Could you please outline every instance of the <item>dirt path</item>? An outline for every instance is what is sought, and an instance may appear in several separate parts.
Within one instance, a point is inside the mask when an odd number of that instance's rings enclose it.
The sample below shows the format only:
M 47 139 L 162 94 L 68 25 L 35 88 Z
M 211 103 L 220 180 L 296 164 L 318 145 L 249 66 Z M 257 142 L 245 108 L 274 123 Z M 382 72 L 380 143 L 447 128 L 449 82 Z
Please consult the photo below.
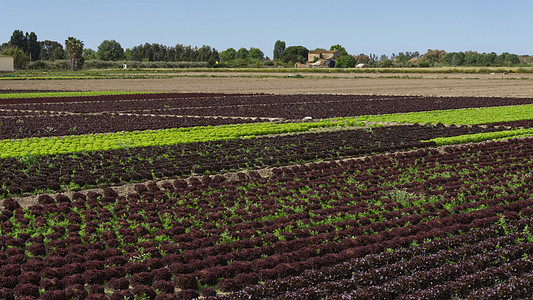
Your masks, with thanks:
M 10 80 L 0 81 L 0 89 L 29 90 L 44 90 L 123 91 L 189 92 L 249 93 L 298 94 L 351 94 L 406 95 L 443 96 L 530 97 L 533 95 L 533 81 L 529 78 L 525 80 L 509 80 L 501 79 L 504 75 L 476 74 L 476 77 L 469 77 L 473 74 L 459 74 L 465 78 L 458 79 L 419 78 L 415 79 L 397 78 L 359 78 L 355 77 L 321 78 L 255 78 L 233 77 L 181 77 L 154 79 L 99 79 L 45 80 Z M 456 74 L 440 74 L 444 76 L 452 77 Z M 407 74 L 415 77 L 422 74 Z M 352 74 L 359 76 L 371 74 Z M 385 77 L 390 74 L 380 74 Z M 316 77 L 320 74 L 311 74 Z
M 291 70 L 291 72 L 255 72 L 251 71 L 235 72 L 226 72 L 222 71 L 212 72 L 193 72 L 159 73 L 154 72 L 140 73 L 124 73 L 127 75 L 166 75 L 180 77 L 186 76 L 199 77 L 203 76 L 214 77 L 286 77 L 293 76 L 297 74 L 303 77 L 312 78 L 325 78 L 329 77 L 334 78 L 392 78 L 407 79 L 411 78 L 432 79 L 487 79 L 491 80 L 496 79 L 533 79 L 533 73 L 446 73 L 416 73 L 412 72 L 382 73 L 345 73 L 313 72 L 299 72 Z

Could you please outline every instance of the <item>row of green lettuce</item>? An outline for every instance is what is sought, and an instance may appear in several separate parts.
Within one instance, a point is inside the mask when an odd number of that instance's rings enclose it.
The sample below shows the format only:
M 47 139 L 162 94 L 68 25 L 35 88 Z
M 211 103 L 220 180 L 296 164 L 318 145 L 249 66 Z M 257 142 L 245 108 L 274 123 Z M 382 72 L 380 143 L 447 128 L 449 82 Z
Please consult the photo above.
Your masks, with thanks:
M 459 144 L 469 143 L 474 142 L 481 142 L 491 140 L 499 140 L 513 138 L 529 137 L 533 136 L 533 128 L 522 128 L 524 129 L 519 129 L 502 131 L 482 133 L 464 135 L 448 137 L 443 137 L 426 140 L 422 142 L 427 142 L 431 141 L 436 143 L 439 146 Z
M 505 122 L 527 120 L 533 119 L 533 103 L 526 105 L 508 106 L 476 108 L 456 109 L 429 111 L 394 114 L 372 115 L 360 116 L 358 119 L 362 121 L 383 122 L 414 123 L 424 124 L 433 123 L 472 125 L 501 122 Z
M 32 138 L 6 140 L 0 141 L 0 158 L 18 157 L 30 155 L 39 156 L 54 154 L 108 150 L 130 147 L 159 146 L 187 143 L 223 140 L 247 137 L 251 138 L 265 135 L 304 132 L 318 128 L 364 126 L 366 121 L 367 126 L 379 126 L 379 122 L 414 123 L 426 124 L 431 123 L 458 124 L 470 125 L 533 119 L 533 105 L 522 105 L 518 106 L 493 107 L 470 109 L 432 111 L 398 114 L 373 115 L 345 118 L 326 119 L 313 122 L 283 123 L 260 123 L 197 127 L 111 133 L 107 134 L 93 134 L 77 136 Z M 516 129 L 503 131 L 432 139 L 438 145 L 444 145 L 528 136 L 533 136 L 533 129 Z
M 318 128 L 354 126 L 364 126 L 364 122 L 356 122 L 355 119 L 351 120 L 328 119 L 315 122 L 283 123 L 256 123 L 216 126 L 206 126 L 186 128 L 175 128 L 167 129 L 99 134 L 75 135 L 60 137 L 47 137 L 4 140 L 0 141 L 0 158 L 18 157 L 30 155 L 41 156 L 55 154 L 109 150 L 132 147 L 159 146 L 199 142 L 203 142 L 241 138 L 250 138 L 265 135 L 303 132 Z
M 503 122 L 507 122 L 529 120 L 533 119 L 533 104 L 528 105 L 506 106 L 443 110 L 416 112 L 396 114 L 370 115 L 360 117 L 357 119 L 363 121 L 378 122 L 410 123 L 429 124 L 433 124 L 476 125 Z M 521 128 L 502 131 L 436 138 L 427 141 L 435 142 L 438 146 L 476 142 L 533 136 L 533 129 L 529 128 Z

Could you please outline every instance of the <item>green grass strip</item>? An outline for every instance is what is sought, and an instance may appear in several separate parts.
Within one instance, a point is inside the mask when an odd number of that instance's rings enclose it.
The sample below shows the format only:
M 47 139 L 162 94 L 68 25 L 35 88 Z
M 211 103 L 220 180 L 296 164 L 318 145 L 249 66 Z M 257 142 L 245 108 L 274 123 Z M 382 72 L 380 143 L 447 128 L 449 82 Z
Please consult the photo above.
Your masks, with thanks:
M 354 122 L 346 122 L 335 119 L 316 122 L 286 123 L 281 124 L 271 123 L 259 123 L 216 126 L 207 126 L 187 128 L 177 128 L 157 130 L 123 132 L 104 134 L 93 134 L 76 136 L 32 138 L 5 140 L 0 141 L 0 158 L 19 157 L 31 155 L 38 156 L 56 154 L 108 150 L 133 147 L 156 146 L 170 145 L 195 142 L 203 142 L 238 138 L 243 137 L 254 137 L 262 135 L 300 132 L 304 132 L 314 128 L 319 128 L 358 125 Z
M 379 122 L 421 123 L 422 124 L 433 123 L 473 125 L 489 123 L 516 121 L 533 119 L 533 103 L 527 105 L 507 106 L 495 107 L 473 108 L 449 110 L 442 110 L 394 114 L 373 115 L 361 116 L 357 120 Z
M 152 92 L 141 92 L 119 91 L 82 91 L 80 92 L 46 92 L 24 93 L 8 93 L 0 94 L 0 99 L 25 98 L 53 97 L 69 97 L 90 96 L 116 95 L 135 94 L 143 94 L 154 93 Z
M 498 140 L 512 138 L 524 137 L 533 136 L 533 128 L 522 129 L 510 130 L 494 132 L 481 133 L 464 135 L 448 137 L 443 137 L 427 140 L 421 141 L 423 142 L 434 141 L 438 146 L 460 144 L 472 142 L 480 142 L 490 140 Z

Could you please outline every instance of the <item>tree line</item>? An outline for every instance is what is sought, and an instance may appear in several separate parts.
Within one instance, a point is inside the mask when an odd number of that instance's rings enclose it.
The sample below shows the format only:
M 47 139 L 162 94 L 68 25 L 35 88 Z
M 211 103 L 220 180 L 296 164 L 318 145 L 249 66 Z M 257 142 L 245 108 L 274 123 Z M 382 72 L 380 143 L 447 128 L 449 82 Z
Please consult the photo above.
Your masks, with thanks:
M 156 43 L 145 43 L 124 50 L 118 41 L 112 40 L 104 40 L 96 50 L 84 47 L 83 42 L 70 36 L 65 42 L 65 49 L 60 42 L 47 40 L 39 41 L 36 34 L 15 30 L 9 41 L 0 45 L 0 53 L 13 56 L 16 69 L 24 69 L 30 62 L 35 66 L 44 65 L 38 61 L 69 60 L 69 69 L 78 69 L 82 67 L 85 61 L 127 61 L 150 62 L 203 62 L 206 67 L 247 67 L 276 66 L 292 66 L 296 63 L 306 63 L 308 59 L 308 54 L 310 50 L 303 46 L 297 45 L 287 47 L 285 41 L 277 40 L 274 45 L 272 60 L 268 57 L 258 48 L 252 47 L 248 49 L 243 47 L 237 49 L 229 48 L 219 53 L 216 49 L 206 45 L 200 47 L 178 44 L 174 46 L 168 46 Z M 351 55 L 340 43 L 332 46 L 328 49 L 338 51 L 341 55 L 336 61 L 336 68 L 351 68 L 359 64 L 364 64 L 371 67 L 418 67 L 441 66 L 511 66 L 520 64 L 520 59 L 518 55 L 505 52 L 499 55 L 495 53 L 480 53 L 473 51 L 447 53 L 443 50 L 435 50 L 429 49 L 424 55 L 417 52 L 401 52 L 397 54 L 393 53 L 390 57 L 386 55 L 365 54 Z M 313 51 L 326 49 L 317 47 Z
M 419 67 L 442 66 L 510 66 L 519 65 L 521 62 L 518 55 L 505 52 L 499 55 L 493 52 L 489 53 L 479 53 L 475 51 L 457 52 L 447 52 L 443 50 L 435 50 L 429 49 L 425 54 L 421 54 L 417 51 L 413 52 L 400 52 L 397 54 L 393 53 L 390 57 L 386 55 L 377 56 L 376 54 L 371 54 L 367 55 L 362 53 L 357 55 L 349 54 L 342 45 L 336 44 L 329 48 L 330 52 L 334 50 L 339 52 L 341 56 L 336 59 L 335 67 L 340 68 L 352 68 L 359 64 L 364 64 L 371 67 Z M 285 42 L 277 40 L 275 44 L 273 53 L 275 57 L 287 64 L 306 63 L 308 58 L 308 53 L 311 51 L 303 46 L 292 46 L 285 48 Z M 323 50 L 327 50 L 323 48 L 317 48 L 312 51 Z
M 112 40 L 104 40 L 98 47 L 97 51 L 89 48 L 84 48 L 83 42 L 77 39 L 70 37 L 65 40 L 65 49 L 60 42 L 47 40 L 43 41 L 38 41 L 37 36 L 34 32 L 29 33 L 19 30 L 15 30 L 12 35 L 9 41 L 0 45 L 0 53 L 14 57 L 15 68 L 22 69 L 26 67 L 29 63 L 43 61 L 69 60 L 69 66 L 72 70 L 81 68 L 86 60 L 121 61 L 131 61 L 154 62 L 160 61 L 171 62 L 206 62 L 213 65 L 219 60 L 219 54 L 216 49 L 206 45 L 201 47 L 185 46 L 181 44 L 171 47 L 156 43 L 146 43 L 124 50 L 118 41 Z
M 143 61 L 195 61 L 200 62 L 215 61 L 219 61 L 219 54 L 217 50 L 207 45 L 204 45 L 200 47 L 185 46 L 181 44 L 171 47 L 155 43 L 152 44 L 146 43 L 138 46 L 132 47 L 127 56 L 128 60 Z

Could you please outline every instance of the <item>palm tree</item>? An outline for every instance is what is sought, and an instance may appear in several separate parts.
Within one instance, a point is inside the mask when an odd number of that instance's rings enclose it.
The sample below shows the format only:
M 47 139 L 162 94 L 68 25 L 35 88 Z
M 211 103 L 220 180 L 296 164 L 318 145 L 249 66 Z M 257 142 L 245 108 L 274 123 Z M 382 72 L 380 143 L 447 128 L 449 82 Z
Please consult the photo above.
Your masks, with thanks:
M 66 41 L 65 42 L 66 49 L 68 53 L 69 59 L 70 70 L 72 71 L 76 71 L 81 69 L 83 64 L 83 56 L 82 58 L 83 50 L 83 46 L 84 46 L 83 42 L 73 37 L 68 37 Z

